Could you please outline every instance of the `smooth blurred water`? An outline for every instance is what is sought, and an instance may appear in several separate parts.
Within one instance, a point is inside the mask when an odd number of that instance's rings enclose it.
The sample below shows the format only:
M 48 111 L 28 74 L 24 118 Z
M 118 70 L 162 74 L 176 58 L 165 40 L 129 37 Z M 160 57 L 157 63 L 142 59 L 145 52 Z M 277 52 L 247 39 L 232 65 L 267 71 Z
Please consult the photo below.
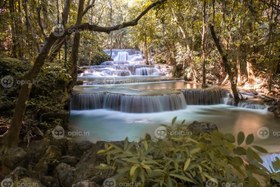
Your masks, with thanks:
M 240 131 L 242 131 L 246 134 L 254 133 L 255 137 L 255 143 L 263 146 L 272 152 L 276 152 L 280 150 L 279 139 L 280 141 L 280 120 L 275 118 L 272 114 L 267 112 L 264 110 L 258 110 L 246 109 L 225 105 L 211 105 L 207 106 L 195 105 L 188 105 L 186 109 L 176 111 L 168 112 L 132 114 L 107 110 L 93 110 L 71 111 L 70 126 L 89 132 L 90 136 L 86 138 L 94 142 L 100 140 L 111 141 L 122 140 L 127 137 L 132 141 L 137 140 L 142 137 L 147 133 L 151 134 L 153 136 L 156 128 L 162 124 L 170 124 L 173 117 L 177 116 L 178 121 L 186 120 L 187 124 L 196 121 L 201 121 L 212 122 L 216 124 L 220 131 L 236 134 Z M 267 127 L 270 132 L 267 138 L 263 136 L 263 127 Z

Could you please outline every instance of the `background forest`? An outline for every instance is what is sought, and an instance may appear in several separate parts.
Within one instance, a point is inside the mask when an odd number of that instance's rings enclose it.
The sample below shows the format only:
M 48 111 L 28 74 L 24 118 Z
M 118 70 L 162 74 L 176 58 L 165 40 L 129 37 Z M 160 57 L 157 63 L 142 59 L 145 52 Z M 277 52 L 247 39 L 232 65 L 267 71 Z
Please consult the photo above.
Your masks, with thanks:
M 207 164 L 201 163 L 191 164 L 194 160 L 181 161 L 173 158 L 173 150 L 164 150 L 158 155 L 154 154 L 157 146 L 147 135 L 138 145 L 124 141 L 118 145 L 94 144 L 87 142 L 78 143 L 68 139 L 63 141 L 53 140 L 50 129 L 58 125 L 68 130 L 71 96 L 74 86 L 82 83 L 76 80 L 81 66 L 90 65 L 97 65 L 112 58 L 102 50 L 107 49 L 140 49 L 147 65 L 158 64 L 172 66 L 172 77 L 199 84 L 203 87 L 220 86 L 231 90 L 234 106 L 244 99 L 239 91 L 244 91 L 263 96 L 268 100 L 276 117 L 280 117 L 280 0 L 274 0 L 0 0 L 0 126 L 0 176 L 1 180 L 12 173 L 19 177 L 21 172 L 36 179 L 28 183 L 49 186 L 68 186 L 90 178 L 97 185 L 101 185 L 105 178 L 112 175 L 112 168 L 108 166 L 102 168 L 104 162 L 111 163 L 114 159 L 127 154 L 119 149 L 130 149 L 137 155 L 140 147 L 141 154 L 153 154 L 154 157 L 159 156 L 158 162 L 166 166 L 160 180 L 163 185 L 204 185 L 207 180 L 218 182 L 208 174 L 214 172 L 217 178 L 221 177 L 221 180 L 245 181 L 245 184 L 260 186 L 256 177 L 251 175 L 251 171 L 264 177 L 265 184 L 272 184 L 279 180 L 279 176 L 271 176 L 259 164 L 260 159 L 256 152 L 267 153 L 261 147 L 241 149 L 241 144 L 246 141 L 246 146 L 251 144 L 254 139 L 241 133 L 237 139 L 230 135 L 215 134 L 198 136 L 190 142 L 184 138 L 180 140 L 186 142 L 187 152 L 179 152 L 183 155 L 200 153 L 197 159 L 206 160 Z M 133 166 L 129 161 L 117 166 L 126 168 L 124 175 L 126 179 L 134 182 L 139 180 L 149 185 L 156 183 L 157 178 L 149 171 L 156 165 L 141 165 Z M 180 172 L 169 176 L 170 169 L 165 170 L 169 163 L 161 163 L 166 155 L 175 160 L 173 170 L 178 170 L 176 164 L 183 165 Z M 170 142 L 163 143 L 163 147 L 176 147 L 179 143 L 170 136 Z M 81 165 L 76 165 L 85 151 L 90 151 Z M 99 168 L 84 170 L 92 162 L 100 164 Z M 206 152 L 209 141 L 214 149 L 205 156 L 202 152 Z M 242 155 L 251 161 L 245 168 Z M 235 168 L 239 174 L 229 172 L 228 165 Z M 227 145 L 226 150 L 221 148 L 222 143 L 217 143 L 217 139 Z M 96 156 L 100 148 L 105 157 Z M 73 170 L 72 166 L 77 168 L 77 174 Z M 183 173 L 190 167 L 189 173 Z M 59 165 L 63 162 L 70 165 Z M 224 167 L 222 172 L 218 166 Z M 108 174 L 101 173 L 105 169 Z M 19 165 L 23 167 L 15 170 Z M 220 160 L 225 161 L 219 165 Z M 199 169 L 194 169 L 199 164 Z M 196 145 L 192 147 L 194 140 Z

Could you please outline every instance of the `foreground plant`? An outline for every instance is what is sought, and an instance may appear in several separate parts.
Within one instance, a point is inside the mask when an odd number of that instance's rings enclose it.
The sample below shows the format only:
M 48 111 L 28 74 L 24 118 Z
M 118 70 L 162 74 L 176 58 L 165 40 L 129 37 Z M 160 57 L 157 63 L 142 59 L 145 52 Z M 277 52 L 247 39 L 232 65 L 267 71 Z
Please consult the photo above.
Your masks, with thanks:
M 106 156 L 107 163 L 98 166 L 99 169 L 113 169 L 117 174 L 113 177 L 120 183 L 129 183 L 138 184 L 138 186 L 192 186 L 196 185 L 200 186 L 215 185 L 259 186 L 269 186 L 270 180 L 270 175 L 268 171 L 262 164 L 262 160 L 258 153 L 268 153 L 265 149 L 256 145 L 252 145 L 254 138 L 253 133 L 246 136 L 243 132 L 239 132 L 236 139 L 232 134 L 223 134 L 217 131 L 209 133 L 202 133 L 199 135 L 194 135 L 188 130 L 188 126 L 183 123 L 177 125 L 174 119 L 172 126 L 165 126 L 167 129 L 167 137 L 162 140 L 153 140 L 150 135 L 146 135 L 146 137 L 138 142 L 130 142 L 126 139 L 122 147 L 112 143 L 107 143 L 104 149 L 99 151 L 98 153 Z

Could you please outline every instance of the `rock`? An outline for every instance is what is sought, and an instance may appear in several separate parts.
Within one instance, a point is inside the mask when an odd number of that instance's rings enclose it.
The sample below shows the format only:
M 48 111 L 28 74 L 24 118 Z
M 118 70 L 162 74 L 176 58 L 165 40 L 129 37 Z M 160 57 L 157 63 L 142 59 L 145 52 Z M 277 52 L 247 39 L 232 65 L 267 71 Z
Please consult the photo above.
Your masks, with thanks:
M 66 156 L 62 156 L 60 162 L 62 162 L 74 167 L 79 161 L 80 160 L 76 157 L 74 156 L 64 155 Z
M 101 187 L 99 185 L 94 182 L 91 182 L 87 180 L 83 181 L 77 183 L 71 186 L 74 187 Z
M 23 187 L 44 187 L 44 185 L 42 185 L 42 183 L 36 179 L 27 177 L 23 178 L 19 180 L 15 180 L 13 183 L 15 184 L 12 186 Z
M 58 181 L 58 180 L 51 176 L 42 176 L 40 179 L 41 183 L 47 187 L 60 187 L 60 185 Z
M 268 111 L 272 112 L 276 118 L 280 118 L 280 101 L 274 101 L 268 109 Z
M 27 154 L 25 150 L 19 147 L 17 147 L 8 150 L 7 154 L 4 155 L 2 160 L 4 165 L 8 167 L 8 168 L 13 170 L 14 169 L 18 166 L 20 166 L 24 165 L 26 160 L 27 160 Z
M 68 150 L 67 155 L 75 156 L 75 157 L 79 158 L 86 152 L 91 149 L 94 145 L 92 142 L 88 141 L 77 141 L 73 140 L 68 142 Z
M 96 166 L 98 166 L 102 163 L 106 163 L 106 159 L 102 156 L 97 154 L 97 151 L 103 148 L 104 147 L 99 147 L 105 144 L 103 143 L 105 142 L 100 142 L 96 144 L 92 144 L 95 145 L 85 154 L 83 156 L 79 162 L 76 166 L 75 178 L 74 182 L 77 183 L 81 181 L 90 179 L 98 184 L 102 184 L 103 181 L 107 178 L 111 177 L 114 173 L 113 171 L 107 170 L 101 170 L 96 168 Z
M 15 168 L 10 174 L 11 177 L 12 175 L 12 178 L 21 179 L 25 177 L 29 177 L 31 176 L 30 172 L 26 169 L 22 167 L 18 166 L 20 167 Z
M 64 163 L 60 163 L 55 169 L 54 174 L 55 172 L 55 178 L 58 179 L 59 182 L 61 186 L 69 187 L 72 186 L 74 179 L 75 168 L 74 168 L 69 165 Z
M 49 141 L 46 139 L 41 139 L 43 140 L 38 140 L 32 141 L 27 149 L 27 156 L 30 164 L 31 162 L 36 163 L 42 158 L 46 151 L 49 145 Z
M 216 124 L 205 122 L 201 122 L 195 121 L 188 126 L 188 130 L 189 130 L 195 135 L 197 135 L 203 133 L 209 133 L 214 131 L 218 131 L 218 128 Z
M 47 175 L 47 174 L 52 172 L 52 170 L 59 164 L 58 161 L 61 157 L 61 153 L 60 149 L 55 146 L 51 145 L 52 146 L 49 146 L 44 155 L 39 161 L 36 165 L 34 169 L 35 173 L 39 175 Z

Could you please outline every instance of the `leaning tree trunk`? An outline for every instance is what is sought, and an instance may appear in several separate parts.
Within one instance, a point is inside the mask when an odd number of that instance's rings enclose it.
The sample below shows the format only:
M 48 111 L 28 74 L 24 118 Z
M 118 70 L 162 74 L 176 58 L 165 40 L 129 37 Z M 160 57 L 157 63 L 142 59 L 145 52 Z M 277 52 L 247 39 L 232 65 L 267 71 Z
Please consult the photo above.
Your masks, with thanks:
M 26 107 L 27 100 L 28 100 L 34 79 L 36 78 L 40 71 L 47 57 L 50 50 L 54 43 L 57 39 L 52 33 L 49 38 L 47 40 L 44 46 L 39 54 L 36 58 L 34 64 L 32 68 L 24 77 L 24 83 L 21 88 L 20 91 L 19 96 L 17 100 L 15 111 L 11 122 L 11 125 L 7 133 L 4 138 L 4 145 L 8 147 L 16 147 L 19 141 L 19 136 L 22 123 Z
M 232 72 L 230 64 L 228 62 L 228 58 L 226 54 L 224 52 L 221 46 L 219 39 L 216 34 L 214 28 L 214 26 L 210 24 L 209 26 L 212 37 L 217 48 L 221 56 L 222 60 L 223 63 L 226 71 L 229 77 L 229 78 L 231 85 L 231 89 L 233 93 L 234 99 L 234 104 L 237 105 L 238 105 L 239 100 L 240 100 L 236 82 L 237 82 L 233 72 Z
M 202 47 L 201 45 L 202 49 L 202 86 L 203 88 L 207 87 L 206 80 L 206 1 L 204 0 L 203 3 L 203 18 L 202 35 Z
M 75 32 L 73 41 L 71 57 L 70 63 L 71 61 L 71 71 L 72 81 L 69 89 L 72 90 L 72 89 L 76 83 L 77 79 L 77 65 L 79 49 L 80 41 L 80 32 L 78 31 L 79 32 Z M 80 0 L 79 2 L 78 13 L 76 23 L 75 25 L 77 25 L 81 24 L 83 16 L 84 6 L 85 0 Z

